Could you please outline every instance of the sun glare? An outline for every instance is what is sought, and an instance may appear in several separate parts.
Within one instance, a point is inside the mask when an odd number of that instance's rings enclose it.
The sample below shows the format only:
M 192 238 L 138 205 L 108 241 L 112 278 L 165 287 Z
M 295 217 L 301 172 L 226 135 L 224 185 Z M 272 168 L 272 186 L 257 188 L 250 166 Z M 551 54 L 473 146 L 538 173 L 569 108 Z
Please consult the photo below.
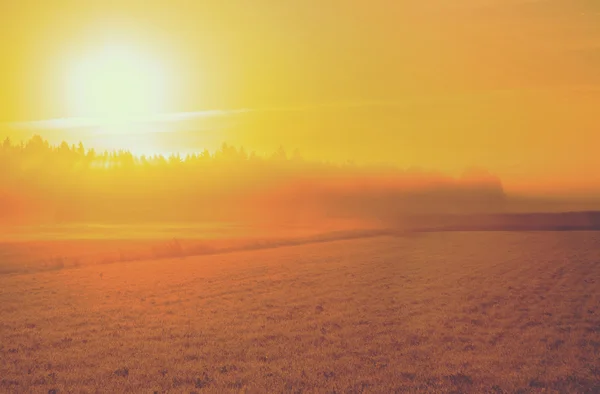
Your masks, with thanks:
M 101 125 L 117 124 L 121 125 L 130 118 L 141 117 L 159 113 L 164 110 L 168 94 L 167 73 L 160 61 L 132 46 L 120 45 L 108 45 L 100 48 L 94 49 L 76 60 L 68 75 L 67 99 L 71 116 L 78 117 L 91 117 L 98 120 Z

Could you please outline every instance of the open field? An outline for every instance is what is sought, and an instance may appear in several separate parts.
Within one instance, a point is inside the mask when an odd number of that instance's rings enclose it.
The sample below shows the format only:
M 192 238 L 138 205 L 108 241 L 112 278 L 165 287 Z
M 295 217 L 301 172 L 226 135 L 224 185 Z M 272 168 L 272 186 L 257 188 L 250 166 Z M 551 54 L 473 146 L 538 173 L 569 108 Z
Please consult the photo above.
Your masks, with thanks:
M 230 222 L 117 224 L 92 224 L 88 223 L 17 226 L 0 226 L 0 275 L 12 273 L 29 273 L 98 264 L 228 253 L 235 251 L 254 250 L 332 241 L 422 232 L 489 231 L 600 231 L 600 212 L 561 212 L 557 213 L 446 215 L 437 214 L 393 217 L 383 220 L 323 219 L 316 221 L 282 223 Z
M 524 392 L 600 392 L 600 232 L 434 232 L 344 240 L 192 257 L 95 264 L 0 275 L 0 392 L 149 392 L 470 392 L 477 393 Z

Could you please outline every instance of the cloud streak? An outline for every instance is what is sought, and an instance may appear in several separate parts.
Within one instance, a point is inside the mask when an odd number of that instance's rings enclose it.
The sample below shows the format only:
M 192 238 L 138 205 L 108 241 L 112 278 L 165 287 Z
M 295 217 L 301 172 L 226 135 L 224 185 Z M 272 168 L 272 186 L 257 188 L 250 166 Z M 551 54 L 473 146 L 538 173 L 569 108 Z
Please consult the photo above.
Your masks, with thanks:
M 251 109 L 246 108 L 234 109 L 218 109 L 198 111 L 156 114 L 113 118 L 89 117 L 70 117 L 49 119 L 33 121 L 15 122 L 7 124 L 11 129 L 20 130 L 55 130 L 89 128 L 108 128 L 141 124 L 153 124 L 176 123 L 213 118 L 226 117 L 249 113 L 288 112 L 307 112 L 324 109 L 347 109 L 369 107 L 397 107 L 403 104 L 396 102 L 374 101 L 370 102 L 330 103 L 313 105 L 282 107 L 271 107 Z
M 232 110 L 212 110 L 172 113 L 112 118 L 90 117 L 73 117 L 57 118 L 33 121 L 15 122 L 9 123 L 9 126 L 14 129 L 54 130 L 66 129 L 87 128 L 118 126 L 123 126 L 135 124 L 154 123 L 152 124 L 178 122 L 190 120 L 208 118 L 228 116 L 243 113 L 251 111 L 247 109 L 234 109 Z
M 116 129 L 138 125 L 149 125 L 174 124 L 206 119 L 225 118 L 233 116 L 256 113 L 314 112 L 336 110 L 346 110 L 376 108 L 406 108 L 413 105 L 443 103 L 449 100 L 454 100 L 469 97 L 497 96 L 516 95 L 526 93 L 572 92 L 587 93 L 600 93 L 600 86 L 592 85 L 568 85 L 564 86 L 551 86 L 543 88 L 533 88 L 503 89 L 463 92 L 452 92 L 445 94 L 434 94 L 412 95 L 401 100 L 392 101 L 388 100 L 353 101 L 324 103 L 290 106 L 254 108 L 216 109 L 194 111 L 144 115 L 112 118 L 92 117 L 68 117 L 29 121 L 13 122 L 6 124 L 12 130 L 40 130 L 99 129 L 103 130 Z

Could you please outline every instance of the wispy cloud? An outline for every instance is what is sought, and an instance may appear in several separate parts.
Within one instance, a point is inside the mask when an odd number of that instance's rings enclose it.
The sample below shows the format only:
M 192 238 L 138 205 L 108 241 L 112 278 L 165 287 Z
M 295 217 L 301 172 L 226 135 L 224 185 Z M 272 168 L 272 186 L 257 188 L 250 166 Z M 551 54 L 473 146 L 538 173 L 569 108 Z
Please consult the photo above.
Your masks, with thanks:
M 291 106 L 254 108 L 222 109 L 217 109 L 194 111 L 111 118 L 89 117 L 70 117 L 7 123 L 8 127 L 14 130 L 60 130 L 83 129 L 97 130 L 103 132 L 125 128 L 130 132 L 141 131 L 164 131 L 163 126 L 206 120 L 233 117 L 246 114 L 268 113 L 336 111 L 340 110 L 349 111 L 360 109 L 379 108 L 401 109 L 415 105 L 427 105 L 445 102 L 463 98 L 503 96 L 509 96 L 527 93 L 535 93 L 544 94 L 552 92 L 565 92 L 596 93 L 600 92 L 600 86 L 592 85 L 574 85 L 552 86 L 533 88 L 502 89 L 479 91 L 451 92 L 444 94 L 434 94 L 412 95 L 401 100 L 384 100 L 350 101 L 322 103 Z
M 270 107 L 250 109 L 246 108 L 236 109 L 217 109 L 198 111 L 156 114 L 113 118 L 87 117 L 79 117 L 57 118 L 33 121 L 15 122 L 7 124 L 10 128 L 18 130 L 56 130 L 88 128 L 92 129 L 99 128 L 103 129 L 137 125 L 149 125 L 170 124 L 205 119 L 228 117 L 249 113 L 288 112 L 306 112 L 330 109 L 347 109 L 369 107 L 395 107 L 406 104 L 406 102 L 380 101 L 370 101 L 368 102 L 342 102 L 280 107 Z
M 231 110 L 212 110 L 159 114 L 155 114 L 140 116 L 135 116 L 112 118 L 86 117 L 77 117 L 57 118 L 33 121 L 15 122 L 10 123 L 9 127 L 16 129 L 50 130 L 88 128 L 107 127 L 114 127 L 139 124 L 149 124 L 171 123 L 198 119 L 228 116 L 251 111 L 246 109 L 235 109 Z

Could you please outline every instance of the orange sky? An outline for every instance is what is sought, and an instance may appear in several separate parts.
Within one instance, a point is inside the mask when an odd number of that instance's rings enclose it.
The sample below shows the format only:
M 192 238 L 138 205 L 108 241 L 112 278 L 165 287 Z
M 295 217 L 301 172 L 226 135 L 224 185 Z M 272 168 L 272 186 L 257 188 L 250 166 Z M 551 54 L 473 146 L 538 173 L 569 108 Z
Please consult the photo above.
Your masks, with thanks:
M 422 166 L 455 173 L 470 165 L 484 166 L 500 175 L 508 187 L 580 188 L 600 188 L 600 154 L 600 116 L 600 2 L 592 0 L 428 0 L 230 1 L 155 1 L 85 2 L 73 0 L 37 1 L 3 1 L 0 6 L 0 51 L 0 119 L 3 131 L 15 129 L 14 123 L 62 118 L 61 129 L 73 127 L 73 98 L 68 96 L 72 65 L 107 42 L 120 43 L 160 63 L 169 85 L 156 111 L 166 114 L 169 147 L 217 147 L 223 140 L 252 149 L 270 151 L 280 145 L 299 148 L 306 157 L 366 161 L 389 161 L 401 166 Z M 140 138 L 120 134 L 99 139 L 129 148 L 140 146 Z M 179 113 L 221 110 L 181 122 Z M 85 141 L 88 135 L 75 136 Z

